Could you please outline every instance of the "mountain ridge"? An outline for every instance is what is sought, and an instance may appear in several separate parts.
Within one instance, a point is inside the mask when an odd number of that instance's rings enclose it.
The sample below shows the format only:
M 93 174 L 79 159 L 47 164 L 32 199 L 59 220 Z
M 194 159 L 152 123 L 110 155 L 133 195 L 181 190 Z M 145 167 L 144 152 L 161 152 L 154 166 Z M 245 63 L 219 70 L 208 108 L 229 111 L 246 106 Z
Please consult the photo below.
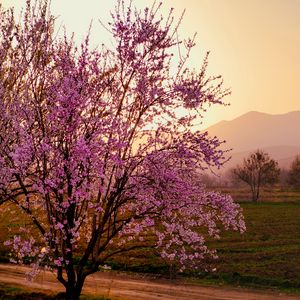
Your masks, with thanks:
M 233 149 L 229 154 L 233 157 L 225 166 L 226 169 L 242 161 L 241 159 L 257 149 L 261 149 L 269 153 L 272 158 L 276 159 L 281 167 L 287 168 L 297 154 L 300 154 L 300 109 L 286 113 L 280 114 L 271 114 L 255 111 L 251 111 L 228 121 L 223 120 L 211 126 L 206 129 L 211 136 L 216 136 L 221 140 L 227 140 L 223 147 L 225 149 Z
M 300 110 L 290 111 L 286 113 L 277 114 L 262 112 L 253 110 L 245 113 L 230 120 L 222 120 L 208 127 L 209 128 L 217 125 L 220 123 L 226 122 L 225 123 L 234 121 L 248 116 L 258 115 L 265 116 L 283 116 L 297 114 L 297 115 L 300 114 Z

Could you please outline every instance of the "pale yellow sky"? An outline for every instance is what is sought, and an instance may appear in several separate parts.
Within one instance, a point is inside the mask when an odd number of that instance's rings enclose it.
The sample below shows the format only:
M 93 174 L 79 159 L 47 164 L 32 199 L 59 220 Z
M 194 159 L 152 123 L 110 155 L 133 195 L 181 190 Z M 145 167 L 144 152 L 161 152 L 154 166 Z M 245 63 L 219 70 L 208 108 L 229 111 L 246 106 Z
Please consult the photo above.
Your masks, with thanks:
M 185 8 L 186 12 L 180 31 L 181 38 L 197 32 L 197 45 L 192 54 L 191 66 L 199 67 L 204 54 L 207 50 L 211 50 L 209 71 L 213 74 L 223 74 L 226 86 L 232 88 L 232 95 L 226 99 L 232 106 L 211 108 L 205 115 L 203 125 L 208 126 L 224 119 L 231 119 L 252 110 L 276 114 L 300 109 L 300 0 L 163 0 L 165 14 L 170 7 L 174 7 L 177 15 Z M 109 17 L 109 12 L 113 7 L 115 0 L 52 0 L 52 14 L 60 16 L 57 23 L 65 25 L 68 32 L 74 31 L 79 38 L 83 36 L 89 26 L 90 20 L 94 19 L 93 39 L 95 43 L 108 42 L 108 35 L 97 22 L 99 18 L 105 22 Z M 25 4 L 25 0 L 0 0 L 4 7 L 14 6 L 18 8 Z M 135 4 L 141 7 L 147 4 L 152 4 L 154 0 L 134 0 Z

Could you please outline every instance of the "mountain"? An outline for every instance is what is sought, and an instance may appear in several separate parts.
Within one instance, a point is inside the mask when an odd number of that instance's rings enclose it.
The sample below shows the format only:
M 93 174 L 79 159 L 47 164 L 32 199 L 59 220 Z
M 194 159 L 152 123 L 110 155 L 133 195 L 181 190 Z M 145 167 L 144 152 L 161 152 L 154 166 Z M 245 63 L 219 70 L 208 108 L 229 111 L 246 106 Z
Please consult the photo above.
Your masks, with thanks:
M 288 168 L 296 155 L 300 153 L 300 111 L 295 111 L 284 114 L 273 115 L 259 112 L 252 111 L 230 121 L 222 121 L 206 129 L 211 136 L 216 136 L 222 140 L 226 140 L 226 144 L 225 148 L 232 148 L 231 154 L 232 158 L 226 165 L 225 168 L 233 167 L 251 152 L 257 149 L 262 149 L 269 153 L 272 158 L 276 159 L 279 163 L 280 167 Z

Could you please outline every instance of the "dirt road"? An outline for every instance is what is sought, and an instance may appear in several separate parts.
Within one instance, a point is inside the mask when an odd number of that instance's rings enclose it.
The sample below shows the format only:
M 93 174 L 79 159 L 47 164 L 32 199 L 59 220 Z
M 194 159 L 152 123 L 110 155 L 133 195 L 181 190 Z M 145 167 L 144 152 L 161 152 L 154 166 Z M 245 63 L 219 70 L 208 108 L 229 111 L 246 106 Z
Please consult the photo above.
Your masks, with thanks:
M 124 275 L 113 274 L 106 272 L 101 272 L 92 275 L 88 278 L 84 289 L 84 293 L 94 295 L 103 295 L 113 299 L 132 300 L 154 300 L 158 299 L 171 300 L 213 300 L 275 300 L 279 299 L 286 300 L 293 300 L 300 299 L 300 297 L 287 295 L 281 293 L 256 291 L 236 288 L 210 287 L 166 281 L 159 279 L 160 280 L 138 278 L 134 278 Z M 28 287 L 55 291 L 63 291 L 62 286 L 56 282 L 55 275 L 50 272 L 42 272 L 34 282 L 25 281 L 24 273 L 28 270 L 28 267 L 5 264 L 0 265 L 0 282 L 13 284 L 24 285 Z

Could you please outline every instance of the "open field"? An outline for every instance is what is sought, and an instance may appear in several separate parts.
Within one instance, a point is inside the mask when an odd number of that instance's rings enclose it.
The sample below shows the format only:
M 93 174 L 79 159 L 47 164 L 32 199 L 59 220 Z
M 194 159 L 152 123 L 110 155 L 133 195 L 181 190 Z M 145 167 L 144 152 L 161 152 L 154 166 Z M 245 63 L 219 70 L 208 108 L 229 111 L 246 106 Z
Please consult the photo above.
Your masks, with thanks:
M 300 290 L 300 203 L 261 203 L 257 204 L 247 203 L 242 204 L 246 221 L 247 231 L 242 237 L 236 234 L 227 233 L 221 241 L 213 244 L 218 250 L 220 258 L 217 268 L 218 272 L 214 275 L 207 276 L 225 282 L 251 285 L 272 286 L 276 287 L 296 289 Z
M 220 259 L 212 264 L 216 267 L 216 271 L 212 273 L 200 272 L 202 273 L 186 272 L 185 275 L 194 277 L 196 281 L 208 283 L 243 285 L 247 286 L 280 288 L 285 290 L 300 291 L 300 202 L 273 203 L 270 202 L 266 203 L 242 203 L 247 227 L 247 232 L 241 236 L 240 234 L 230 232 L 226 233 L 221 240 L 209 244 L 217 249 Z M 143 251 L 137 251 L 131 255 L 125 254 L 112 260 L 110 263 L 113 268 L 133 271 L 150 272 L 164 272 L 167 276 L 170 268 L 165 264 L 150 250 Z
M 241 236 L 236 233 L 226 233 L 221 240 L 210 242 L 210 245 L 218 250 L 219 260 L 212 262 L 212 267 L 216 268 L 216 272 L 195 272 L 191 270 L 176 277 L 180 279 L 184 278 L 190 282 L 203 284 L 235 285 L 259 288 L 273 288 L 296 293 L 300 293 L 300 197 L 299 192 L 283 191 L 273 192 L 273 198 L 277 199 L 290 195 L 285 202 L 269 201 L 259 203 L 241 202 L 244 212 L 247 228 L 247 232 Z M 174 275 L 169 265 L 162 261 L 153 249 L 143 249 L 114 258 L 108 262 L 112 269 L 118 270 L 149 273 L 154 273 L 161 277 L 168 277 L 170 272 Z M 2 209 L 0 220 L 0 238 L 3 242 L 8 233 L 7 224 L 12 220 L 10 214 L 6 214 Z M 8 256 L 2 243 L 0 243 L 0 255 L 2 262 L 8 262 Z M 291 197 L 294 201 L 288 201 Z
M 300 191 L 292 188 L 283 188 L 279 186 L 274 186 L 270 187 L 265 187 L 261 188 L 260 193 L 260 197 L 259 201 L 264 202 L 300 202 Z M 221 192 L 229 194 L 233 197 L 233 199 L 239 202 L 246 202 L 251 201 L 251 195 L 249 187 L 238 188 L 226 187 L 222 187 L 220 188 L 212 188 L 212 190 L 218 190 Z

